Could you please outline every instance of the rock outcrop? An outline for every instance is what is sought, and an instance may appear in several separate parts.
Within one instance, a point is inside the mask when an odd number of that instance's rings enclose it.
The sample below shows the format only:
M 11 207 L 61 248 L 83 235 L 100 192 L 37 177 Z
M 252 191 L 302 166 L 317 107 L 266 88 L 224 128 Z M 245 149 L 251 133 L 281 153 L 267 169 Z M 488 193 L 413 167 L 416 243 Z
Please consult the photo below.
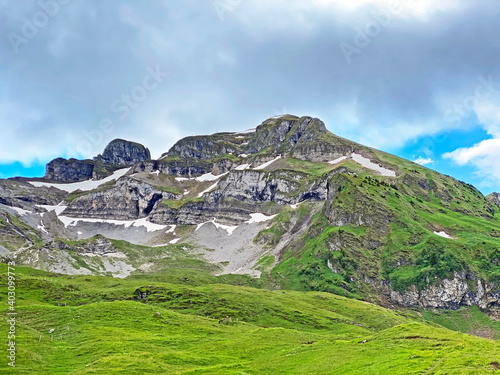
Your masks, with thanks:
M 57 158 L 47 164 L 45 179 L 56 182 L 69 183 L 92 179 L 101 179 L 108 176 L 117 169 L 152 159 L 149 150 L 141 144 L 120 139 L 115 139 L 107 145 L 102 155 L 95 157 L 94 160 L 84 160 Z
M 500 207 L 500 194 L 495 192 L 486 197 L 487 200 L 499 207 Z
M 113 186 L 109 188 L 104 187 L 99 191 L 92 192 L 74 199 L 65 210 L 63 214 L 70 217 L 123 220 L 133 220 L 147 216 L 152 210 L 156 202 L 163 198 L 168 199 L 175 199 L 175 195 L 164 192 L 150 185 L 143 182 L 131 179 L 121 179 Z
M 256 128 L 255 134 L 244 151 L 247 155 L 259 152 L 267 152 L 271 154 L 280 153 L 299 159 L 313 161 L 329 161 L 348 154 L 356 150 L 363 150 L 364 147 L 353 142 L 335 136 L 327 130 L 324 123 L 319 119 L 306 116 L 300 117 L 288 115 L 284 115 L 279 117 L 268 119 Z
M 23 180 L 17 179 L 12 179 L 8 180 L 0 180 L 0 204 L 21 208 L 34 211 L 38 211 L 36 205 L 56 205 L 64 199 L 67 195 L 67 193 L 56 188 L 42 187 L 36 187 Z
M 455 272 L 453 279 L 443 279 L 437 284 L 427 286 L 424 290 L 419 290 L 415 285 L 411 285 L 404 293 L 392 290 L 389 295 L 392 301 L 401 305 L 409 307 L 418 306 L 425 308 L 434 308 L 457 309 L 461 306 L 477 306 L 481 308 L 485 308 L 500 307 L 500 292 L 497 285 L 487 283 L 483 280 L 477 279 L 475 275 L 464 272 Z
M 228 158 L 220 158 L 215 160 L 205 159 L 195 160 L 187 158 L 185 159 L 162 160 L 156 161 L 147 161 L 136 164 L 132 169 L 132 173 L 146 172 L 151 173 L 155 171 L 161 172 L 162 174 L 188 178 L 210 173 L 217 175 L 230 171 L 240 164 Z
M 235 154 L 239 153 L 248 142 L 252 138 L 253 134 L 224 133 L 217 133 L 217 134 L 201 136 L 192 136 L 184 138 L 179 141 L 169 150 L 167 154 L 169 157 L 173 157 L 177 156 L 181 158 L 196 159 L 211 159 L 217 157 L 222 157 L 225 155 Z
M 57 182 L 74 182 L 91 179 L 95 163 L 93 160 L 84 160 L 57 158 L 50 162 L 46 167 L 46 172 L 45 179 Z
M 106 165 L 121 166 L 130 166 L 143 161 L 151 159 L 150 151 L 143 145 L 121 139 L 115 139 L 107 145 L 101 157 L 99 158 L 102 163 Z

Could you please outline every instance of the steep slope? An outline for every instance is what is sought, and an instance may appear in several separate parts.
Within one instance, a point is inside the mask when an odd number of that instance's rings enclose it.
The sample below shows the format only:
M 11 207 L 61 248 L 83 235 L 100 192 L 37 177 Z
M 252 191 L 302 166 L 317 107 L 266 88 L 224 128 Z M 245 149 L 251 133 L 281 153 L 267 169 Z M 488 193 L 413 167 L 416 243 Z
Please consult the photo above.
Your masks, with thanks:
M 166 250 L 156 258 L 166 260 L 170 250 L 182 245 L 202 260 L 214 265 L 213 272 L 225 274 L 236 273 L 260 276 L 276 288 L 324 291 L 390 304 L 454 309 L 470 305 L 493 309 L 499 308 L 500 288 L 500 209 L 471 186 L 408 161 L 346 140 L 330 133 L 319 119 L 286 115 L 269 119 L 251 131 L 188 137 L 180 140 L 159 160 L 140 160 L 128 169 L 119 169 L 106 179 L 59 185 L 32 181 L 30 185 L 67 191 L 63 202 L 39 207 L 31 204 L 31 213 L 18 217 L 28 223 L 38 218 L 44 209 L 51 213 L 53 223 L 61 228 L 57 234 L 48 231 L 45 246 L 48 252 L 62 250 L 51 243 L 61 236 L 77 240 L 86 240 L 98 234 L 147 247 L 160 246 Z M 134 273 L 148 272 L 148 263 L 154 263 L 151 257 L 137 263 L 123 251 L 123 267 Z M 71 273 L 103 273 L 87 258 L 81 258 L 78 269 L 72 262 Z M 22 255 L 27 249 L 15 254 L 20 259 L 33 259 Z M 40 268 L 40 263 L 25 262 Z

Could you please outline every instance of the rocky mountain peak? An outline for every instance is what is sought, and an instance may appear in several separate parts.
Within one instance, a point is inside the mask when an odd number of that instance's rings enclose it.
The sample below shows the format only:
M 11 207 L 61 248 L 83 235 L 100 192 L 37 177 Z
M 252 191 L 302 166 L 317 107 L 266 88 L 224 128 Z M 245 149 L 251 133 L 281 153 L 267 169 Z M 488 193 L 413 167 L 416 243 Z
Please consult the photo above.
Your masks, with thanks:
M 115 139 L 107 145 L 100 159 L 103 164 L 122 166 L 129 166 L 139 162 L 151 159 L 150 150 L 141 144 L 121 139 Z
M 328 132 L 324 124 L 321 120 L 307 116 L 301 117 L 290 115 L 283 115 L 270 118 L 266 120 L 260 125 L 256 129 L 255 135 L 250 142 L 245 150 L 246 153 L 255 153 L 267 149 L 274 151 L 287 151 L 294 147 L 303 136 L 310 141 L 316 138 L 322 133 Z
M 120 167 L 133 165 L 151 158 L 150 151 L 143 145 L 133 142 L 120 139 L 115 139 L 107 145 L 102 155 L 97 156 L 92 160 L 83 160 L 58 158 L 53 160 L 47 164 L 45 179 L 58 182 L 74 182 L 86 180 L 94 178 L 99 179 L 104 178 Z
M 198 159 L 208 159 L 225 157 L 232 154 L 253 154 L 260 153 L 267 156 L 282 154 L 294 155 L 299 158 L 310 160 L 324 160 L 353 150 L 356 145 L 352 142 L 337 137 L 328 131 L 324 123 L 319 119 L 308 116 L 297 117 L 289 114 L 270 118 L 264 121 L 253 131 L 230 133 L 219 133 L 210 135 L 185 137 L 179 141 L 163 156 Z

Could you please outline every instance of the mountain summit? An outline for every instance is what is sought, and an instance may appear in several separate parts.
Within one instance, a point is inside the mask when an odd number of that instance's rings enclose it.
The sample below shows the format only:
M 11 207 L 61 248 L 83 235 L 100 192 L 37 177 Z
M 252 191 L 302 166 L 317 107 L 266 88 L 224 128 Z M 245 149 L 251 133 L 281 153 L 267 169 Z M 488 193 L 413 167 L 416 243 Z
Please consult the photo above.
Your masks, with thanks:
M 121 139 L 115 139 L 107 145 L 102 155 L 99 155 L 92 160 L 82 160 L 58 158 L 52 161 L 47 165 L 45 179 L 60 182 L 72 182 L 81 181 L 93 178 L 95 179 L 104 178 L 110 175 L 113 171 L 125 166 L 130 166 L 142 161 L 151 159 L 150 151 L 143 145 Z
M 208 270 L 215 274 L 245 274 L 267 281 L 272 288 L 324 291 L 386 304 L 457 309 L 463 305 L 492 309 L 498 308 L 500 295 L 500 212 L 497 196 L 486 198 L 474 187 L 411 162 L 339 137 L 329 132 L 318 118 L 285 115 L 269 118 L 252 130 L 190 137 L 179 140 L 158 160 L 152 160 L 145 146 L 122 140 L 112 141 L 103 153 L 92 160 L 57 159 L 48 164 L 46 180 L 4 180 L 0 182 L 0 249 L 5 259 L 14 258 L 20 264 L 68 274 L 110 274 L 116 277 L 153 273 L 164 273 L 176 267 Z

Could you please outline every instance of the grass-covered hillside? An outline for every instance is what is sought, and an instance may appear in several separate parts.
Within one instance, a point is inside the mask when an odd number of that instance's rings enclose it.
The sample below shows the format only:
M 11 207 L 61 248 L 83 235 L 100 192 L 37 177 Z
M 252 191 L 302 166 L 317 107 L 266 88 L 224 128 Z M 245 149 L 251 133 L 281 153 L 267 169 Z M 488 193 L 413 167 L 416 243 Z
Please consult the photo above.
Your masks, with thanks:
M 289 244 L 277 257 L 276 265 L 269 273 L 283 287 L 299 290 L 312 290 L 327 291 L 348 296 L 368 298 L 384 289 L 384 281 L 390 282 L 390 288 L 403 294 L 412 286 L 421 291 L 431 286 L 439 285 L 443 279 L 454 279 L 457 274 L 467 282 L 472 291 L 477 291 L 478 282 L 483 282 L 483 287 L 498 290 L 500 286 L 500 209 L 492 204 L 474 187 L 402 159 L 372 150 L 378 159 L 398 172 L 397 178 L 376 176 L 349 159 L 341 163 L 336 170 L 320 170 L 328 164 L 306 162 L 291 159 L 280 168 L 300 170 L 312 177 L 323 178 L 328 175 L 328 196 L 325 203 L 303 202 L 298 209 L 287 209 L 274 219 L 273 226 L 261 234 L 258 239 L 265 238 L 270 249 L 288 232 L 295 233 L 294 227 L 307 226 L 307 230 Z
M 0 373 L 19 374 L 335 374 L 480 374 L 494 371 L 500 358 L 500 342 L 452 331 L 425 320 L 424 316 L 413 312 L 388 310 L 371 304 L 321 292 L 273 291 L 229 284 L 236 281 L 222 278 L 185 277 L 180 271 L 171 275 L 134 276 L 120 280 L 106 277 L 57 275 L 18 266 L 16 270 L 17 297 L 16 368 L 12 369 L 4 363 L 0 368 Z M 3 286 L 7 285 L 6 266 L 1 264 L 0 271 Z M 0 330 L 7 332 L 6 319 L 1 319 Z M 7 308 L 6 298 L 3 294 L 0 302 Z M 237 283 L 244 284 L 246 280 L 240 279 Z

